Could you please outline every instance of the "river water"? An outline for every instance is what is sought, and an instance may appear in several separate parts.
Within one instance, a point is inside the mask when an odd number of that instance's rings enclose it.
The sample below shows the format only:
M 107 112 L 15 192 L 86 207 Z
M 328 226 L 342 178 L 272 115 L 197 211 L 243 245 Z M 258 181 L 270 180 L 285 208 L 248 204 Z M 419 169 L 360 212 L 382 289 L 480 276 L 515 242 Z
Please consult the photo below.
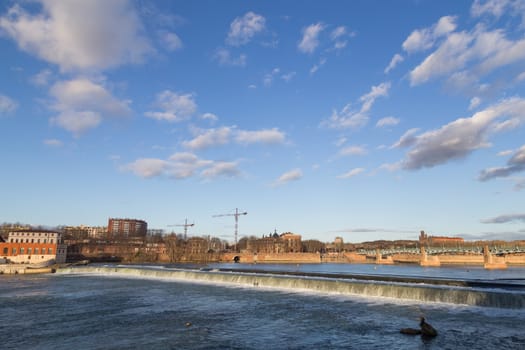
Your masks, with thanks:
M 91 268 L 61 274 L 0 276 L 0 349 L 525 349 L 525 308 L 482 307 L 453 303 L 440 303 L 400 298 L 388 298 L 310 290 L 293 287 L 279 288 L 242 284 L 203 282 L 190 279 L 170 278 L 171 268 L 134 267 L 123 274 L 113 266 L 110 274 Z M 439 277 L 464 279 L 465 267 L 426 270 L 405 266 L 343 265 L 260 265 L 267 270 L 305 269 L 311 272 L 345 273 L 345 272 L 382 275 Z M 525 269 L 511 269 L 495 273 L 469 267 L 471 278 L 479 280 L 506 280 L 519 281 L 524 277 Z M 406 327 L 416 328 L 421 315 L 439 331 L 438 337 L 430 339 L 400 334 L 399 329 Z M 505 293 L 520 294 L 525 292 L 519 288 Z M 211 267 L 230 268 L 229 264 Z M 252 266 L 235 264 L 247 268 Z

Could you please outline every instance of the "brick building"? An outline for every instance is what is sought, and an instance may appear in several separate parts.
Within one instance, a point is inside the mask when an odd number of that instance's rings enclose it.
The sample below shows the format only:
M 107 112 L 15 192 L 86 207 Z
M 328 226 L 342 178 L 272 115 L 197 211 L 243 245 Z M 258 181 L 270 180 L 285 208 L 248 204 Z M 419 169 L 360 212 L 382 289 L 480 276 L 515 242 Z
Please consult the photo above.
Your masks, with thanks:
M 62 243 L 62 238 L 60 233 L 54 231 L 40 230 L 24 230 L 9 232 L 6 242 L 0 242 L 0 255 L 3 259 L 8 260 L 14 263 L 38 263 L 46 261 L 53 260 L 57 263 L 64 263 L 66 260 L 67 250 L 67 246 Z
M 247 241 L 247 250 L 256 253 L 293 253 L 302 252 L 302 246 L 301 235 L 294 234 L 289 232 L 278 235 L 276 232 L 272 235 L 258 239 L 252 239 Z
M 464 243 L 464 239 L 459 237 L 434 236 L 430 236 L 428 235 L 423 231 L 421 231 L 420 234 L 419 239 L 419 243 L 422 245 L 426 245 L 430 246 L 435 245 L 455 245 Z
M 147 233 L 147 223 L 142 220 L 132 219 L 124 218 L 126 219 L 118 218 L 109 218 L 108 223 L 108 236 L 111 238 L 117 238 L 140 237 L 146 237 Z

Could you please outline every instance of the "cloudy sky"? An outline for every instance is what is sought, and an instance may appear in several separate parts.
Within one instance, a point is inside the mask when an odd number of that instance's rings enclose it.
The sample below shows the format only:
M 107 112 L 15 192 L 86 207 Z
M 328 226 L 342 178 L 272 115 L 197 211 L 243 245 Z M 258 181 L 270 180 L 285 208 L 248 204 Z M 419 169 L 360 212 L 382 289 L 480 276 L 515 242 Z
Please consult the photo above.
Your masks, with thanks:
M 0 128 L 1 184 L 0 221 L 47 225 L 106 225 L 108 217 L 144 218 L 151 228 L 163 229 L 189 221 L 195 223 L 189 234 L 218 236 L 233 241 L 234 217 L 212 217 L 235 212 L 235 208 L 249 212 L 239 220 L 240 236 L 290 231 L 308 238 L 329 241 L 340 235 L 347 243 L 378 239 L 416 239 L 420 229 L 432 234 L 494 239 L 525 239 L 525 2 L 520 0 L 458 1 L 454 0 L 340 1 L 252 1 L 46 0 L 0 2 Z

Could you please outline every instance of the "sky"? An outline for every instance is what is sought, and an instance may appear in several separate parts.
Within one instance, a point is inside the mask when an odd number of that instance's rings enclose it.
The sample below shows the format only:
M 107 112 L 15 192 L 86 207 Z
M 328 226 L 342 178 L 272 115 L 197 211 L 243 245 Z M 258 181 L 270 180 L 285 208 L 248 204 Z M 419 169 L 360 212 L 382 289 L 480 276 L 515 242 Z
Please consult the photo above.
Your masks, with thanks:
M 186 219 L 196 225 L 188 229 L 189 236 L 211 235 L 234 241 L 234 209 L 248 213 L 239 218 L 239 237 L 266 235 L 273 231 L 294 233 L 328 243 L 338 236 L 348 243 L 384 239 L 416 239 L 421 229 L 432 235 L 460 236 L 466 239 L 525 239 L 525 0 L 448 0 L 262 1 L 44 0 L 10 1 L 0 2 L 0 182 L 1 186 L 0 221 L 48 226 L 69 225 L 105 226 L 109 217 L 143 219 L 149 228 L 180 232 Z

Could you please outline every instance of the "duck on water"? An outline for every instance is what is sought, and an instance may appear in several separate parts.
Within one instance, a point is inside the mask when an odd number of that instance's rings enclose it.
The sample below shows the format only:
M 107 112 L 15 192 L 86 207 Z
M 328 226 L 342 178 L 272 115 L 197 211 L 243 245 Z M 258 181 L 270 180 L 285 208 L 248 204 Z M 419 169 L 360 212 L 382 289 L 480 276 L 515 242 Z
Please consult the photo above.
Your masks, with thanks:
M 416 335 L 421 334 L 422 336 L 431 337 L 436 337 L 438 334 L 435 328 L 428 323 L 426 322 L 424 317 L 420 317 L 420 329 L 408 328 L 404 328 L 400 330 L 400 333 L 412 335 Z

